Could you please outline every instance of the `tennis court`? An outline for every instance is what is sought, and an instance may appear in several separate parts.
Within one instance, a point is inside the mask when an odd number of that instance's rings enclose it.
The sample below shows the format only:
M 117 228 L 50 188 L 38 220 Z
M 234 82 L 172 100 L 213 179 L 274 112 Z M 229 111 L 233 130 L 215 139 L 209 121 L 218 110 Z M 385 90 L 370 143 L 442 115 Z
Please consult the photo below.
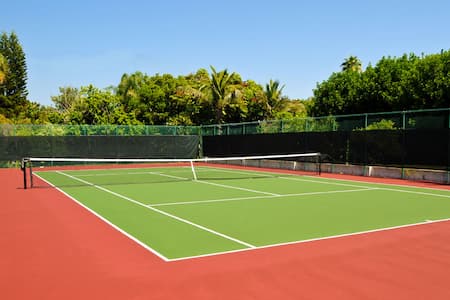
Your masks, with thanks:
M 55 187 L 108 223 L 165 261 L 169 261 L 255 249 L 389 229 L 405 226 L 416 226 L 450 219 L 450 191 L 445 190 L 342 180 L 250 168 L 203 164 L 196 167 L 195 178 L 190 165 L 175 165 L 140 168 L 88 168 L 76 170 L 37 169 L 34 173 L 42 181 L 36 184 L 43 189 L 48 184 Z

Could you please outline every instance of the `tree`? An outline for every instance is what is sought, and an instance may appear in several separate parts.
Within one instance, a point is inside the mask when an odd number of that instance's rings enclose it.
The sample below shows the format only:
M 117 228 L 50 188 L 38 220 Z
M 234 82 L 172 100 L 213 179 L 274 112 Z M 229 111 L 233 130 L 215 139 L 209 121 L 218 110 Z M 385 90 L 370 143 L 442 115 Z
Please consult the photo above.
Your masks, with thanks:
M 360 60 L 355 56 L 349 56 L 348 58 L 344 60 L 344 61 L 341 65 L 343 71 L 349 71 L 358 72 L 362 72 L 362 64 Z
M 228 101 L 234 96 L 230 88 L 232 85 L 232 80 L 236 73 L 229 74 L 227 69 L 219 72 L 216 71 L 212 65 L 211 67 L 211 77 L 210 86 L 212 94 L 212 102 L 215 112 L 215 119 L 217 124 L 222 123 L 224 112 L 225 106 Z
M 242 80 L 240 75 L 234 72 L 230 74 L 227 69 L 218 72 L 211 65 L 211 76 L 209 86 L 211 93 L 211 104 L 214 109 L 215 123 L 219 124 L 224 122 L 231 123 L 243 121 L 248 112 L 248 108 L 244 96 L 245 83 Z
M 132 74 L 123 74 L 123 75 L 117 89 L 117 93 L 121 98 L 121 100 L 125 107 L 125 111 L 132 111 L 136 110 L 139 106 L 141 101 L 140 102 L 139 93 L 140 89 L 148 82 L 148 76 L 140 72 L 136 72 Z
M 51 110 L 41 110 L 48 115 L 48 119 L 58 123 L 71 124 L 79 124 L 102 125 L 110 124 L 125 125 L 136 125 L 141 123 L 136 120 L 135 114 L 124 111 L 124 107 L 120 100 L 120 97 L 109 90 L 102 90 L 90 85 L 79 89 L 70 87 L 60 88 L 60 95 L 51 97 L 55 103 L 56 109 L 52 109 L 57 113 L 57 115 Z
M 0 38 L 0 53 L 6 61 L 6 65 L 8 69 L 7 76 L 4 77 L 3 82 L 0 86 L 0 113 L 4 114 L 8 117 L 15 117 L 28 102 L 27 98 L 28 92 L 26 87 L 27 83 L 27 71 L 25 55 L 21 45 L 20 44 L 17 36 L 14 32 L 9 35 L 5 33 L 3 33 Z
M 191 124 L 187 117 L 177 117 L 185 110 L 185 102 L 177 96 L 184 94 L 181 91 L 183 86 L 187 83 L 183 77 L 176 78 L 169 74 L 149 76 L 140 72 L 136 72 L 130 75 L 126 74 L 122 76 L 121 81 L 117 89 L 117 94 L 120 98 L 126 112 L 133 113 L 140 122 L 147 124 L 158 125 L 186 123 Z
M 264 93 L 267 101 L 269 112 L 269 117 L 273 117 L 276 111 L 281 111 L 286 105 L 285 99 L 282 98 L 282 91 L 284 87 L 284 85 L 280 87 L 280 84 L 278 80 L 273 81 L 272 79 L 268 84 L 266 84 Z
M 357 105 L 358 99 L 359 99 L 357 91 L 359 90 L 358 85 L 359 73 L 353 72 L 336 72 L 331 75 L 329 79 L 317 85 L 316 89 L 314 91 L 314 96 L 313 105 L 310 109 L 310 113 L 314 116 L 321 116 L 357 113 L 353 110 Z
M 307 116 L 307 112 L 304 101 L 302 100 L 286 100 L 285 102 L 285 106 L 282 111 L 277 112 L 276 116 L 278 120 L 279 119 L 289 119 L 297 117 L 305 118 Z
M 63 114 L 62 114 L 54 108 L 49 106 L 44 106 L 38 103 L 33 102 L 29 102 L 19 114 L 15 117 L 17 123 L 24 124 L 59 124 L 63 123 Z
M 80 99 L 80 93 L 78 89 L 77 88 L 69 87 L 60 87 L 59 89 L 60 95 L 54 96 L 51 97 L 51 98 L 55 105 L 58 110 L 59 111 L 63 113 L 70 110 Z
M 351 72 L 351 58 L 347 59 L 345 65 L 347 71 L 333 73 L 327 80 L 320 83 L 314 91 L 314 101 L 309 110 L 314 116 L 379 112 L 450 107 L 450 51 L 442 51 L 438 54 L 417 56 L 413 54 L 405 54 L 400 57 L 383 57 L 373 66 L 369 65 L 364 72 Z
M 8 64 L 6 59 L 0 52 L 0 85 L 4 83 L 6 79 L 7 73 L 8 75 L 9 69 Z
M 243 84 L 243 92 L 242 90 L 244 100 L 247 105 L 247 113 L 245 118 L 240 121 L 245 121 L 249 122 L 254 121 L 261 121 L 269 117 L 269 105 L 267 104 L 267 100 L 264 94 L 263 87 L 252 80 L 246 80 Z
M 170 112 L 166 125 L 182 125 L 205 124 L 209 123 L 212 114 L 210 113 L 211 109 L 210 104 L 206 95 L 203 90 L 209 80 L 207 72 L 206 80 L 198 77 L 191 74 L 187 76 L 180 76 L 177 80 L 177 85 L 175 93 L 170 95 Z

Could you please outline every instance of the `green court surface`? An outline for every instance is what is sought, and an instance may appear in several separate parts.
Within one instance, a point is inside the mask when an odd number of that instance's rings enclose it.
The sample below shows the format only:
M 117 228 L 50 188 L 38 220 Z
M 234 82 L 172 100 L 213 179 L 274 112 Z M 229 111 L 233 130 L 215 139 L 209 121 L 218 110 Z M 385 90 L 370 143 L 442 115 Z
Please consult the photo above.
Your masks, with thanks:
M 317 176 L 302 176 L 210 167 L 196 167 L 197 180 L 193 180 L 191 167 L 169 167 L 165 168 L 46 171 L 35 172 L 38 176 L 57 188 L 119 230 L 166 261 L 200 256 L 338 236 L 450 219 L 450 191 L 442 190 L 328 179 Z

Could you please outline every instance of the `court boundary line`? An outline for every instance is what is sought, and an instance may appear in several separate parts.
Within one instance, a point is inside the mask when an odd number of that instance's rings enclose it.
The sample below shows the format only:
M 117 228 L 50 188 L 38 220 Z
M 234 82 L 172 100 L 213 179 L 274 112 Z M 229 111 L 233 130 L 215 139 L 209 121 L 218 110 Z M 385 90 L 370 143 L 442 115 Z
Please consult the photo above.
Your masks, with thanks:
M 262 249 L 273 248 L 299 244 L 316 242 L 318 241 L 335 239 L 349 237 L 361 235 L 366 235 L 379 232 L 388 231 L 411 227 L 429 225 L 433 224 L 438 223 L 450 222 L 450 218 L 434 220 L 427 219 L 422 222 L 413 223 L 395 226 L 362 231 L 337 235 L 316 238 L 273 244 L 261 246 L 257 246 L 256 248 L 248 249 L 241 249 L 226 251 L 194 256 L 171 259 L 169 259 L 168 263 L 174 262 L 194 259 L 217 256 L 230 254 L 243 252 L 254 251 Z
M 431 196 L 447 198 L 450 198 L 450 195 L 446 195 L 429 193 L 417 191 L 410 191 L 402 189 L 395 189 L 387 187 L 381 187 L 383 186 L 379 187 L 374 187 L 375 189 L 394 192 L 405 193 L 415 194 L 420 195 Z M 313 180 L 307 179 L 296 178 L 286 177 L 280 177 L 280 178 L 289 180 L 300 181 L 312 182 L 319 183 L 323 183 L 320 181 Z M 357 187 L 358 185 L 349 184 L 333 182 L 322 182 L 325 184 L 339 185 L 346 186 L 352 186 Z M 377 185 L 386 185 L 383 183 L 372 183 L 376 186 Z M 408 187 L 410 186 L 395 185 L 398 187 Z M 447 191 L 445 190 L 438 190 L 438 189 L 435 191 Z M 413 187 L 416 188 L 421 188 L 419 187 Z
M 176 220 L 187 224 L 210 233 L 221 237 L 250 248 L 255 248 L 256 246 L 232 237 L 214 230 L 182 218 L 163 211 L 156 208 L 150 207 L 138 201 L 105 188 L 76 177 L 65 173 L 61 171 L 56 171 L 56 173 L 63 175 L 70 178 L 84 183 L 103 191 L 111 194 L 115 196 L 123 199 L 140 206 L 148 209 Z
M 252 169 L 248 170 L 240 169 L 226 168 L 218 166 L 199 166 L 199 168 L 203 168 L 239 174 L 258 173 L 264 173 L 280 175 L 276 177 L 281 177 L 290 178 L 284 176 L 289 175 L 293 178 L 299 178 L 303 177 L 314 178 L 320 178 L 325 180 L 342 181 L 346 182 L 363 183 L 373 185 L 383 185 L 399 187 L 430 190 L 439 191 L 450 192 L 450 190 L 431 187 L 411 185 L 380 182 L 372 182 L 364 180 L 346 179 L 336 178 L 332 177 L 328 177 L 314 176 L 302 174 L 288 173 L 282 171 L 295 171 L 297 170 L 283 169 L 276 169 L 270 170 L 266 169 L 262 170 L 258 170 Z M 313 181 L 311 182 L 323 183 L 327 183 L 332 184 L 331 182 L 321 181 Z M 259 168 L 257 167 L 236 165 L 238 167 Z M 362 178 L 374 178 L 372 177 L 354 175 Z M 328 173 L 332 175 L 334 173 Z M 233 167 L 234 165 L 229 165 Z
M 374 185 L 382 185 L 398 187 L 421 189 L 439 191 L 450 192 L 450 190 L 431 187 L 422 186 L 410 185 L 402 184 L 398 184 L 386 182 L 373 182 L 361 180 L 349 179 L 345 179 L 330 177 L 332 178 L 326 177 L 319 177 L 321 178 L 331 180 L 339 181 L 343 181 L 359 183 L 366 183 Z M 384 178 L 377 177 L 373 177 L 354 175 L 355 177 L 368 178 L 375 178 L 382 179 Z M 317 178 L 312 176 L 307 175 L 302 175 L 309 178 Z M 397 179 L 400 180 L 405 180 L 403 179 Z M 332 174 L 334 173 L 330 173 L 328 174 Z
M 412 191 L 401 189 L 397 189 L 386 187 L 378 187 L 379 190 L 382 190 L 398 192 L 410 193 L 414 194 L 432 196 L 448 198 L 450 198 L 450 195 L 437 194 L 429 193 L 418 191 Z M 438 189 L 429 188 L 403 185 L 399 185 L 386 183 L 370 183 L 368 184 L 377 185 L 383 185 L 407 188 L 426 189 L 437 191 L 441 191 L 448 192 L 450 193 L 450 190 Z M 288 179 L 300 181 L 305 181 L 312 182 L 321 183 L 323 182 L 312 180 L 306 180 L 298 178 L 289 178 L 285 178 Z M 332 178 L 332 180 L 347 181 L 347 180 L 342 179 L 338 179 Z M 338 185 L 338 183 L 334 183 L 330 182 L 329 184 L 334 184 Z M 355 181 L 349 180 L 348 181 L 354 182 L 358 182 L 360 181 Z M 328 182 L 324 182 L 325 184 Z
M 450 190 L 427 187 L 416 186 L 410 185 L 404 185 L 388 183 L 375 182 L 361 181 L 348 179 L 332 178 L 328 178 L 318 177 L 327 180 L 346 182 L 351 182 L 371 185 L 372 186 L 355 185 L 344 183 L 332 182 L 317 180 L 312 180 L 317 177 L 307 175 L 289 174 L 274 171 L 273 174 L 277 174 L 281 176 L 276 176 L 276 178 L 298 181 L 310 182 L 322 184 L 336 185 L 356 187 L 362 187 L 371 188 L 378 185 L 385 186 L 391 186 L 405 188 L 421 189 L 437 191 L 450 192 Z M 220 171 L 239 174 L 252 173 L 273 173 L 265 170 L 247 170 L 249 171 L 243 170 L 243 171 L 228 169 L 217 167 L 202 166 L 201 167 Z M 379 189 L 389 190 L 401 192 L 413 193 L 433 196 L 450 197 L 450 196 L 438 194 L 428 193 L 417 191 L 411 191 L 403 190 L 391 189 L 387 187 L 376 187 Z M 301 177 L 307 177 L 312 179 L 305 179 Z M 281 175 L 293 175 L 289 177 Z

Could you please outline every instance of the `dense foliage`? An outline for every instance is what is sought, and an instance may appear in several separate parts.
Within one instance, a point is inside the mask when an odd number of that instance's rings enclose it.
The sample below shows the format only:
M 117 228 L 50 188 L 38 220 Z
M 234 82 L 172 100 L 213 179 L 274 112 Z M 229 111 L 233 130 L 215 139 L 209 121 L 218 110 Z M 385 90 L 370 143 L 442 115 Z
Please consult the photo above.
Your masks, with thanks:
M 343 68 L 342 72 L 333 73 L 328 80 L 318 84 L 314 92 L 314 101 L 310 113 L 315 116 L 377 112 L 397 111 L 419 109 L 450 107 L 450 51 L 441 51 L 441 53 L 427 56 L 405 55 L 399 58 L 391 57 L 384 57 L 374 66 L 369 65 L 364 71 L 358 71 L 361 69 L 351 67 L 346 63 L 342 64 Z
M 152 76 L 139 72 L 123 75 L 117 87 L 101 90 L 91 85 L 79 89 L 71 87 L 60 88 L 60 94 L 51 98 L 55 105 L 55 110 L 48 115 L 49 121 L 53 123 L 66 124 L 119 124 L 134 125 L 139 124 L 162 125 L 192 125 L 251 121 L 275 118 L 279 115 L 290 118 L 297 116 L 305 116 L 306 110 L 302 102 L 290 100 L 282 96 L 278 81 L 271 81 L 264 89 L 252 80 L 243 81 L 237 73 L 230 73 L 226 70 L 217 71 L 211 66 L 211 73 L 204 69 L 200 69 L 195 73 L 184 76 L 175 77 L 169 74 L 157 74 Z

